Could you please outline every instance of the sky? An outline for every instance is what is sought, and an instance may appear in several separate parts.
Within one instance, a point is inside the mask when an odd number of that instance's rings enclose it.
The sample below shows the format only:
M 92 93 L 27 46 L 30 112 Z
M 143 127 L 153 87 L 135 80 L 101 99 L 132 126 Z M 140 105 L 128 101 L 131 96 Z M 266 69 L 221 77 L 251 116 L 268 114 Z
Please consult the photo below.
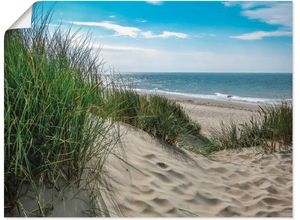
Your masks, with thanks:
M 80 34 L 87 34 L 92 38 L 94 50 L 101 49 L 101 55 L 107 66 L 119 72 L 261 72 L 266 73 L 277 72 L 292 73 L 292 2 L 254 2 L 250 1 L 244 2 L 172 2 L 164 1 L 114 2 L 73 2 L 42 2 L 36 3 L 42 6 L 44 10 L 52 10 L 52 18 L 49 27 L 55 29 L 59 24 L 61 28 L 70 28 L 78 30 Z

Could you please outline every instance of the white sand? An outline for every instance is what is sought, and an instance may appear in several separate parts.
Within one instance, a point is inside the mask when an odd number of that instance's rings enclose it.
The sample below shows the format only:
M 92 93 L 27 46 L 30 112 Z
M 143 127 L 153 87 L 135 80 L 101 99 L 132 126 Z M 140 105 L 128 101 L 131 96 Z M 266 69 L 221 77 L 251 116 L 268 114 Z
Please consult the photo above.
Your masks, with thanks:
M 51 187 L 47 187 L 43 185 L 39 187 L 39 199 L 40 207 L 43 207 L 43 212 L 45 216 L 50 217 L 86 217 L 90 216 L 90 212 L 92 209 L 92 200 L 90 199 L 90 195 L 88 191 L 82 188 L 78 188 L 77 186 L 73 185 L 69 185 L 62 188 L 58 191 Z M 29 217 L 41 216 L 41 212 L 37 203 L 37 197 L 35 193 L 30 188 L 29 191 L 25 191 L 27 186 L 25 185 L 23 190 L 24 196 L 19 199 L 19 211 L 16 206 L 10 215 L 14 216 Z
M 142 131 L 127 125 L 121 125 L 121 129 L 124 133 L 119 148 L 115 148 L 114 154 L 109 156 L 105 166 L 109 177 L 107 185 L 111 184 L 110 190 L 100 189 L 102 196 L 95 198 L 100 209 L 107 208 L 112 216 L 148 217 L 161 216 L 177 217 L 182 216 L 251 216 L 281 216 L 288 217 L 292 216 L 292 153 L 276 153 L 272 155 L 257 155 L 257 149 L 248 149 L 241 152 L 231 151 L 218 152 L 210 158 L 184 151 L 175 153 L 173 148 L 159 141 Z M 218 126 L 222 120 L 226 123 L 231 121 L 240 122 L 249 120 L 253 114 L 253 110 L 257 109 L 257 105 L 244 105 L 220 103 L 205 100 L 198 104 L 194 99 L 189 101 L 177 99 L 193 119 L 201 123 L 203 132 L 208 133 L 210 128 Z M 45 203 L 50 200 L 55 204 L 50 207 L 47 216 L 89 216 L 91 211 L 98 211 L 92 204 L 90 194 L 86 191 L 71 188 L 67 188 L 65 195 L 59 195 L 48 189 L 41 190 L 42 196 Z M 22 200 L 25 209 L 36 210 L 35 198 L 31 198 L 28 194 Z M 99 188 L 103 187 L 99 183 Z
M 111 154 L 107 163 L 116 202 L 120 210 L 114 215 L 121 216 L 138 216 L 142 217 L 163 216 L 251 216 L 292 216 L 292 153 L 276 153 L 272 155 L 260 155 L 256 147 L 239 152 L 235 151 L 221 151 L 208 158 L 185 151 L 181 153 L 176 152 L 169 146 L 160 142 L 143 131 L 127 126 L 121 128 L 128 131 L 122 138 L 122 151 L 116 153 L 117 157 Z M 221 122 L 228 123 L 232 122 L 239 123 L 247 121 L 257 116 L 258 105 L 248 104 L 218 102 L 211 100 L 188 100 L 177 97 L 168 97 L 174 99 L 182 105 L 191 118 L 202 125 L 202 132 L 207 133 L 213 128 L 218 128 Z M 118 158 L 125 158 L 125 163 Z
M 241 152 L 220 152 L 210 159 L 184 151 L 180 153 L 174 153 L 172 149 L 158 141 L 145 132 L 129 127 L 128 133 L 122 137 L 122 152 L 115 152 L 118 156 L 124 158 L 126 162 L 122 161 L 112 154 L 109 158 L 107 165 L 115 200 L 120 210 L 110 214 L 120 216 L 140 217 L 165 216 L 263 216 L 292 216 L 292 160 L 291 153 L 268 155 L 256 155 L 257 152 L 253 149 Z M 109 205 L 110 210 L 114 209 Z M 122 128 L 127 129 L 127 126 Z
M 197 105 L 192 103 L 184 102 L 179 102 L 183 107 L 186 112 L 192 119 L 200 124 L 202 129 L 200 130 L 207 135 L 213 129 L 219 129 L 222 121 L 225 124 L 234 123 L 236 124 L 246 122 L 250 120 L 252 116 L 255 117 L 258 115 L 251 109 L 247 109 L 231 108 L 225 105 L 220 106 L 204 105 Z

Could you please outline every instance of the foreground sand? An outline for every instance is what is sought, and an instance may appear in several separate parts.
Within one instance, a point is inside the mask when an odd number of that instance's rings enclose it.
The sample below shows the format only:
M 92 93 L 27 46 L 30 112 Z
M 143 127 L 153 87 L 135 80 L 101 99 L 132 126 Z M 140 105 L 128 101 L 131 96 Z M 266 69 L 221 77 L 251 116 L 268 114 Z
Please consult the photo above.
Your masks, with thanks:
M 241 152 L 219 152 L 210 159 L 184 151 L 180 152 L 175 152 L 169 147 L 161 143 L 146 133 L 137 129 L 126 126 L 121 129 L 128 131 L 122 138 L 122 151 L 116 152 L 108 158 L 107 165 L 108 173 L 114 194 L 115 202 L 114 206 L 108 204 L 108 208 L 113 212 L 109 213 L 114 216 L 216 216 L 292 216 L 292 153 L 277 153 L 273 155 L 257 155 L 257 150 L 251 148 Z M 119 157 L 123 157 L 125 161 L 120 160 Z
M 92 205 L 91 196 L 84 188 L 80 190 L 70 187 L 66 188 L 66 193 L 53 192 L 53 189 L 42 189 L 42 195 L 45 205 L 54 198 L 53 204 L 46 216 L 86 216 L 93 215 L 93 211 L 100 210 L 99 214 L 103 215 L 102 210 L 108 209 L 111 216 L 145 217 L 164 216 L 174 217 L 185 216 L 215 217 L 238 216 L 279 216 L 288 217 L 292 216 L 292 153 L 276 153 L 272 155 L 265 155 L 259 154 L 259 149 L 255 148 L 247 149 L 239 152 L 235 151 L 224 151 L 216 153 L 209 158 L 186 151 L 175 152 L 173 148 L 159 141 L 148 134 L 131 126 L 122 124 L 120 128 L 122 135 L 119 145 L 108 158 L 105 167 L 107 171 L 107 185 L 111 185 L 109 189 L 99 184 L 101 195 L 96 198 L 96 206 Z M 225 123 L 247 121 L 255 115 L 258 105 L 217 102 L 209 100 L 188 100 L 177 97 L 171 97 L 179 103 L 191 117 L 202 125 L 202 132 L 209 134 L 210 128 L 217 128 L 222 120 Z M 28 210 L 36 210 L 35 198 L 28 194 L 22 200 L 24 208 Z
M 276 153 L 272 155 L 262 155 L 258 149 L 254 148 L 241 151 L 225 151 L 219 152 L 208 158 L 185 151 L 176 152 L 170 147 L 158 141 L 144 132 L 128 126 L 121 128 L 127 132 L 122 138 L 120 151 L 109 157 L 107 164 L 116 203 L 119 208 L 117 212 L 111 214 L 119 216 L 248 216 L 292 216 L 292 153 Z M 214 128 L 218 128 L 222 120 L 226 124 L 231 122 L 240 123 L 247 121 L 257 116 L 258 105 L 252 104 L 220 102 L 211 100 L 189 99 L 173 96 L 168 98 L 175 99 L 193 119 L 202 125 L 202 132 L 208 134 Z M 125 161 L 118 159 L 123 157 Z

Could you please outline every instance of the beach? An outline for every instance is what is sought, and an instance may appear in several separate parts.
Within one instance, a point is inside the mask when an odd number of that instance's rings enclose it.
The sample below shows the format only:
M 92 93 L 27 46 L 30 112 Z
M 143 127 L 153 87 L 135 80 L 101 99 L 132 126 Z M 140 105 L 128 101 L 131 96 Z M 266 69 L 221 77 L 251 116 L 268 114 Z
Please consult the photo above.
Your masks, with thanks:
M 235 123 L 239 124 L 245 122 L 250 121 L 252 117 L 256 118 L 258 116 L 257 111 L 259 108 L 259 106 L 265 106 L 265 104 L 252 103 L 242 102 L 238 102 L 220 101 L 211 99 L 195 98 L 179 96 L 169 95 L 164 96 L 173 100 L 174 100 L 183 107 L 184 110 L 192 119 L 200 124 L 202 129 L 201 131 L 206 134 L 209 134 L 212 130 L 220 128 L 222 122 L 226 124 Z
M 4 35 L 4 181 L 4 217 L 275 217 L 293 217 L 293 89 L 291 25 L 291 4 L 280 3 L 264 4 L 250 4 L 223 2 L 147 2 L 63 2 L 59 3 L 43 2 L 34 3 L 30 11 L 31 28 L 10 28 Z M 249 23 L 245 18 L 246 11 L 272 9 L 276 9 L 276 14 L 290 15 L 281 25 L 271 17 L 260 19 L 249 17 Z M 269 37 L 288 37 L 287 41 L 275 40 L 267 41 Z M 265 26 L 261 23 L 277 25 L 278 31 L 273 31 L 273 26 Z M 277 6 L 284 7 L 284 11 L 277 10 Z
M 292 156 L 291 152 L 268 154 L 263 154 L 259 148 L 252 148 L 240 150 L 225 150 L 207 157 L 184 150 L 177 152 L 171 147 L 159 141 L 143 131 L 127 125 L 121 125 L 121 129 L 124 133 L 119 148 L 108 158 L 107 167 L 110 181 L 113 191 L 113 196 L 118 207 L 118 211 L 113 216 L 141 217 L 166 216 L 198 216 L 202 217 L 213 216 L 241 216 L 245 217 L 264 216 L 271 216 L 292 217 Z M 255 106 L 236 105 L 232 107 L 232 103 L 217 103 L 210 100 L 208 104 L 200 104 L 195 100 L 178 100 L 178 97 L 173 97 L 185 108 L 187 113 L 195 120 L 201 123 L 204 132 L 208 132 L 208 128 L 216 126 L 222 120 L 227 123 L 232 120 L 236 122 L 247 121 L 254 113 Z M 118 159 L 124 157 L 125 162 Z M 115 206 L 110 206 L 113 211 Z
M 208 156 L 204 156 L 184 149 L 177 149 L 161 141 L 144 131 L 125 123 L 118 123 L 118 129 L 121 136 L 120 140 L 108 157 L 104 165 L 105 175 L 105 184 L 96 181 L 94 189 L 99 190 L 100 194 L 90 191 L 92 187 L 87 188 L 83 185 L 78 188 L 73 186 L 67 186 L 64 193 L 43 186 L 40 191 L 42 204 L 49 204 L 49 198 L 54 198 L 52 209 L 47 211 L 47 216 L 78 216 L 87 217 L 91 211 L 95 211 L 96 215 L 118 217 L 232 217 L 236 216 L 247 217 L 292 217 L 292 152 L 276 152 L 272 154 L 264 154 L 261 148 L 253 147 L 237 150 L 227 150 L 219 151 Z M 202 132 L 209 135 L 211 130 L 218 127 L 222 121 L 225 125 L 232 122 L 239 123 L 246 122 L 253 117 L 257 117 L 258 104 L 221 102 L 213 100 L 190 99 L 174 96 L 168 96 L 184 108 L 185 112 L 194 120 L 201 124 Z M 20 200 L 26 210 L 33 210 L 37 209 L 34 198 L 28 194 Z M 91 195 L 98 195 L 92 202 Z M 82 182 L 90 182 L 87 178 Z
M 256 119 L 259 115 L 257 111 L 261 108 L 259 107 L 269 106 L 265 103 L 238 102 L 233 102 L 227 101 L 202 98 L 189 97 L 178 95 L 160 95 L 174 101 L 180 105 L 193 121 L 198 122 L 201 126 L 201 130 L 204 134 L 209 135 L 214 129 L 219 129 L 222 123 L 227 124 L 233 123 L 238 124 L 246 122 L 249 122 L 252 118 Z M 145 93 L 139 92 L 139 94 L 146 95 L 150 93 Z

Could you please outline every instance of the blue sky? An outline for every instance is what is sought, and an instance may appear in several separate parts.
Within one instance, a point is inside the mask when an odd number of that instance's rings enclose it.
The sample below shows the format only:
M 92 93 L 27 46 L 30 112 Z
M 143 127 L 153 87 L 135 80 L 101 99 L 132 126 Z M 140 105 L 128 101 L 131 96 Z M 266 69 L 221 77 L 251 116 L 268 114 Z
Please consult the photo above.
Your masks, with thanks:
M 71 26 L 74 30 L 79 29 L 84 34 L 89 33 L 93 40 L 95 49 L 102 48 L 101 54 L 107 65 L 121 72 L 150 72 L 154 71 L 161 72 L 169 71 L 182 72 L 292 72 L 292 2 L 286 2 L 169 2 L 153 1 L 141 2 L 41 2 L 45 10 L 52 8 L 53 14 L 50 27 L 55 29 L 57 24 L 61 24 L 63 29 Z

